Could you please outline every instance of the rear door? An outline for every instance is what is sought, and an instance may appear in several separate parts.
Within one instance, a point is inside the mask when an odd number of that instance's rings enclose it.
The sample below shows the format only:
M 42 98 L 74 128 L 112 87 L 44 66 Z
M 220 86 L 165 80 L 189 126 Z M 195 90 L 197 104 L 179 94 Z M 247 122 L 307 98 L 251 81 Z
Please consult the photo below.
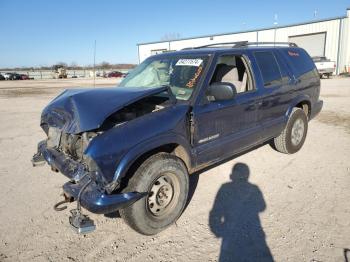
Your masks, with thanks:
M 279 55 L 275 50 L 264 50 L 252 52 L 260 72 L 255 72 L 260 74 L 261 85 L 263 90 L 259 99 L 259 104 L 258 119 L 263 128 L 261 135 L 264 140 L 274 137 L 280 134 L 285 124 L 286 120 L 285 114 L 288 108 L 290 99 L 293 94 L 293 90 L 294 84 L 289 71 L 285 64 L 280 62 Z

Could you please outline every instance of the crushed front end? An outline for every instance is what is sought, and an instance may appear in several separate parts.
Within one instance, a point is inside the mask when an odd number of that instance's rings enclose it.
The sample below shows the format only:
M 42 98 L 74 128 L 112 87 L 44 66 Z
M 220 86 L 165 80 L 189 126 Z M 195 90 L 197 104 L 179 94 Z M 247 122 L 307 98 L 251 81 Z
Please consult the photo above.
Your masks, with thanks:
M 87 217 L 81 214 L 81 206 L 93 213 L 100 214 L 111 213 L 132 204 L 143 197 L 146 193 L 140 192 L 123 192 L 119 187 L 120 181 L 114 180 L 114 172 L 118 164 L 118 158 L 126 151 L 130 144 L 124 139 L 125 135 L 117 135 L 121 132 L 128 132 L 123 128 L 129 121 L 160 110 L 165 107 L 160 105 L 165 99 L 152 96 L 156 94 L 166 91 L 165 87 L 148 90 L 134 90 L 130 92 L 122 88 L 91 90 L 76 90 L 66 91 L 53 100 L 42 112 L 41 121 L 41 126 L 48 138 L 39 143 L 37 152 L 32 159 L 33 166 L 48 163 L 53 171 L 60 172 L 70 180 L 63 185 L 65 200 L 57 204 L 77 200 L 77 209 L 71 211 L 70 224 L 80 232 L 85 232 L 80 226 L 84 224 L 90 229 L 94 227 Z M 56 204 L 55 209 L 60 210 L 64 209 Z M 111 138 L 111 132 L 115 137 Z
M 132 204 L 143 196 L 141 193 L 135 192 L 121 193 L 117 194 L 111 193 L 107 193 L 105 188 L 103 186 L 102 176 L 99 175 L 97 170 L 93 170 L 86 159 L 75 159 L 66 153 L 61 151 L 60 147 L 50 147 L 51 141 L 50 143 L 51 138 L 49 136 L 48 140 L 41 141 L 38 145 L 38 151 L 34 156 L 32 160 L 33 165 L 41 164 L 43 160 L 50 165 L 53 171 L 60 172 L 71 180 L 63 185 L 63 191 L 66 198 L 77 200 L 80 192 L 84 185 L 91 181 L 81 194 L 80 202 L 83 207 L 93 213 L 101 214 L 105 214 L 113 212 L 124 207 Z
M 81 206 L 93 213 L 102 214 L 110 213 L 127 206 L 142 198 L 144 194 L 136 192 L 118 193 L 107 192 L 105 187 L 106 183 L 101 175 L 101 172 L 94 162 L 83 154 L 90 140 L 98 134 L 85 132 L 81 135 L 68 134 L 63 133 L 59 128 L 49 127 L 48 132 L 48 139 L 41 141 L 38 145 L 38 150 L 32 159 L 33 167 L 47 162 L 53 171 L 60 172 L 70 180 L 63 185 L 63 194 L 65 199 L 54 206 L 55 211 L 62 211 L 67 207 L 60 207 L 62 204 L 70 202 L 77 201 L 77 208 L 70 211 L 69 223 L 76 232 L 84 234 L 91 232 L 95 229 L 94 221 L 87 216 L 81 213 Z

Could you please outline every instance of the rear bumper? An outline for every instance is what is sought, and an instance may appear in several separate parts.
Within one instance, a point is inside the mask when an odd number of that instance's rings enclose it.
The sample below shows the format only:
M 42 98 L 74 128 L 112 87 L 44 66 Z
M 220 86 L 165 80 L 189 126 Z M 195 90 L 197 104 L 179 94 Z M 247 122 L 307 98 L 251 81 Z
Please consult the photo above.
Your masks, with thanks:
M 41 141 L 38 145 L 38 153 L 34 156 L 32 161 L 34 166 L 36 161 L 44 159 L 53 169 L 56 169 L 71 180 L 63 185 L 63 190 L 66 195 L 75 199 L 76 201 L 80 190 L 87 182 L 89 178 L 88 176 L 88 172 L 82 164 L 73 160 L 54 148 L 48 148 L 46 142 L 47 141 Z M 81 205 L 92 213 L 101 214 L 107 214 L 126 207 L 132 204 L 143 197 L 145 193 L 132 192 L 116 194 L 106 194 L 102 188 L 93 181 L 86 188 L 81 195 Z
M 333 74 L 334 73 L 334 69 L 332 68 L 328 68 L 330 69 L 320 69 L 318 70 L 319 74 Z
M 314 118 L 317 114 L 319 114 L 322 109 L 323 105 L 323 101 L 322 100 L 318 100 L 311 109 L 311 112 L 310 119 Z

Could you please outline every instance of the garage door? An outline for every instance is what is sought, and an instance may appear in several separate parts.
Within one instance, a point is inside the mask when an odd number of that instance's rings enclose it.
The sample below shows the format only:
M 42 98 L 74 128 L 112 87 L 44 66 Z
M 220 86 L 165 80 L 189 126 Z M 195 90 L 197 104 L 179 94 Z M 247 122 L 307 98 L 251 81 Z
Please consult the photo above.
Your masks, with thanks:
M 308 52 L 311 57 L 318 56 L 324 56 L 325 54 L 325 50 L 326 34 L 327 33 L 324 32 L 320 33 L 304 35 L 289 36 L 289 41 L 295 43 L 299 46 L 303 48 Z

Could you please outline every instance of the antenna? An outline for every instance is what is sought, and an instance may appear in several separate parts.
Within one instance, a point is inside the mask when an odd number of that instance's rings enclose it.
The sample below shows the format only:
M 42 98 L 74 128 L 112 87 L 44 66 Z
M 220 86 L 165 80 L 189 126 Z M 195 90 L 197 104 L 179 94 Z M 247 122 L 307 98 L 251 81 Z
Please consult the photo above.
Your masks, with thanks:
M 93 85 L 95 89 L 95 79 L 96 75 L 95 71 L 95 67 L 96 63 L 95 65 L 96 59 L 96 39 L 94 42 L 94 51 L 93 56 L 94 54 L 93 59 Z
M 318 14 L 318 10 L 316 8 L 314 11 L 314 18 L 316 19 Z

